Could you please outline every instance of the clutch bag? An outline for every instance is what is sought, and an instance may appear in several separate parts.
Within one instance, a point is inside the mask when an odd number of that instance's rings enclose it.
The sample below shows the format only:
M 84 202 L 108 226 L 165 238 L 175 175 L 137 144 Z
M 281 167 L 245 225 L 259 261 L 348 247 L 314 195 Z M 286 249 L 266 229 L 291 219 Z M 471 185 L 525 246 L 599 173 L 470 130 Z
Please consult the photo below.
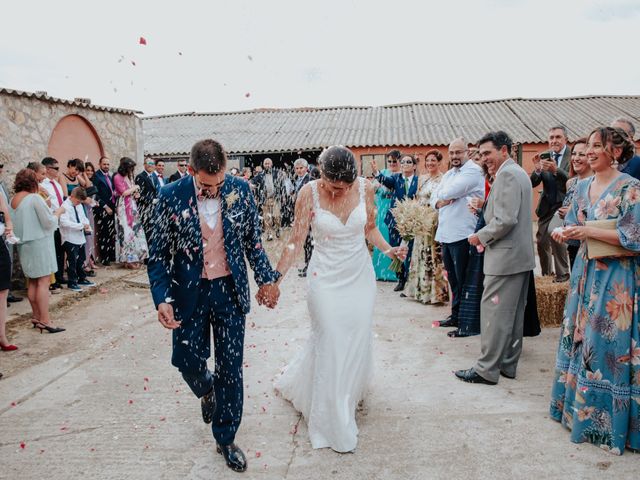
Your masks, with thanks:
M 594 238 L 589 237 L 586 239 L 587 247 L 587 255 L 588 259 L 595 259 L 611 257 L 620 257 L 637 255 L 639 253 L 628 250 L 621 246 L 617 245 L 613 245 Z M 586 226 L 594 227 L 609 230 L 616 230 L 617 219 L 612 219 L 610 220 L 600 220 L 586 221 Z

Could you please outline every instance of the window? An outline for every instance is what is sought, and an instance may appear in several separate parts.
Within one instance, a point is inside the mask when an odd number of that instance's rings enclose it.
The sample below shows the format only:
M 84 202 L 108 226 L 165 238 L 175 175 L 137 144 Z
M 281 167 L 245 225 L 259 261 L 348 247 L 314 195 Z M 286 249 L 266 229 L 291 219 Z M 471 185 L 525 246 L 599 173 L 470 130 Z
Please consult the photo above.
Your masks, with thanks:
M 372 160 L 375 160 L 378 169 L 381 170 L 386 168 L 386 154 L 364 154 L 360 156 L 361 166 L 361 174 L 366 177 L 371 177 L 372 173 L 371 164 Z

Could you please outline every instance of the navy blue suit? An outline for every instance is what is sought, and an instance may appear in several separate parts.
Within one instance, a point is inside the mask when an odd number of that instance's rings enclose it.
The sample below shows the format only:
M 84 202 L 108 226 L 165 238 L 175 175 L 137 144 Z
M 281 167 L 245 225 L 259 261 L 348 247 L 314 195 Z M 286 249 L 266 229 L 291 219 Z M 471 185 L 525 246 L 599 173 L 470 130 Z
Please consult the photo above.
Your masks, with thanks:
M 101 261 L 115 261 L 115 241 L 116 237 L 115 222 L 115 213 L 116 209 L 115 200 L 113 178 L 109 173 L 105 174 L 102 170 L 98 169 L 95 173 L 93 183 L 97 190 L 96 198 L 98 205 L 93 208 L 94 216 L 96 224 L 96 237 L 98 241 L 100 257 Z M 113 213 L 108 214 L 105 210 L 105 207 L 109 207 Z M 108 181 L 110 182 L 111 188 L 110 187 Z M 109 178 L 107 182 L 107 175 Z
M 375 177 L 380 183 L 392 191 L 393 195 L 391 206 L 385 217 L 384 221 L 389 230 L 389 242 L 392 247 L 399 246 L 402 240 L 401 236 L 396 227 L 396 222 L 391 211 L 397 202 L 407 198 L 412 199 L 416 196 L 418 185 L 418 177 L 415 173 L 407 190 L 405 183 L 405 177 L 400 173 L 389 176 L 380 173 Z M 398 279 L 400 283 L 406 283 L 408 276 L 413 244 L 413 240 L 409 244 L 409 252 L 403 266 L 402 271 L 398 273 Z
M 628 174 L 637 179 L 640 180 L 640 156 L 634 155 L 624 166 L 621 171 L 622 172 Z
M 212 423 L 213 436 L 220 445 L 232 444 L 241 419 L 243 398 L 242 363 L 245 315 L 249 311 L 251 302 L 245 255 L 254 273 L 256 284 L 261 285 L 275 282 L 279 276 L 273 269 L 261 244 L 261 234 L 257 210 L 247 182 L 226 174 L 220 193 L 222 224 L 226 257 L 231 275 L 213 280 L 201 279 L 204 264 L 202 234 L 193 177 L 187 176 L 160 189 L 155 216 L 148 268 L 152 296 L 156 307 L 161 303 L 172 303 L 176 320 L 181 321 L 181 326 L 173 331 L 173 345 L 172 364 L 177 367 L 196 396 L 201 397 L 214 388 L 217 404 Z M 214 329 L 215 373 L 209 371 L 206 363 L 210 355 L 210 326 Z

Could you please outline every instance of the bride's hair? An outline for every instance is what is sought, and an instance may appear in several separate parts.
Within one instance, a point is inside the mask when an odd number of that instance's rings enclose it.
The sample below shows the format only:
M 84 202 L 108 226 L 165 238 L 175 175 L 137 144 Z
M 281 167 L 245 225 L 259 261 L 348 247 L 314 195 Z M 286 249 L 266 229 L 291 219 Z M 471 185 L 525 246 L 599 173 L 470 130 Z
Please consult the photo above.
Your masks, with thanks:
M 348 183 L 353 183 L 357 177 L 357 167 L 355 157 L 352 151 L 342 146 L 333 146 L 324 150 L 319 157 L 318 162 L 321 166 L 321 170 L 323 174 L 329 181 L 334 182 L 340 181 Z

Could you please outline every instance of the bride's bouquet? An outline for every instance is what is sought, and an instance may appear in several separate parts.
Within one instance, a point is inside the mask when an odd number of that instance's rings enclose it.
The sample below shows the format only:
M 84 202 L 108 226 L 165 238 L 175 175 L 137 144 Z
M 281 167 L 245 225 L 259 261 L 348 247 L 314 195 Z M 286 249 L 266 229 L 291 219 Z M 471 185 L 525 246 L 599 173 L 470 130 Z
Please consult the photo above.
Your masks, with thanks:
M 424 236 L 429 242 L 433 235 L 434 228 L 437 223 L 437 212 L 427 205 L 423 205 L 416 199 L 406 199 L 397 202 L 391 212 L 396 222 L 396 227 L 402 239 L 401 246 L 407 246 L 409 242 L 417 236 Z M 389 267 L 392 271 L 397 273 L 401 271 L 403 262 L 396 258 Z

